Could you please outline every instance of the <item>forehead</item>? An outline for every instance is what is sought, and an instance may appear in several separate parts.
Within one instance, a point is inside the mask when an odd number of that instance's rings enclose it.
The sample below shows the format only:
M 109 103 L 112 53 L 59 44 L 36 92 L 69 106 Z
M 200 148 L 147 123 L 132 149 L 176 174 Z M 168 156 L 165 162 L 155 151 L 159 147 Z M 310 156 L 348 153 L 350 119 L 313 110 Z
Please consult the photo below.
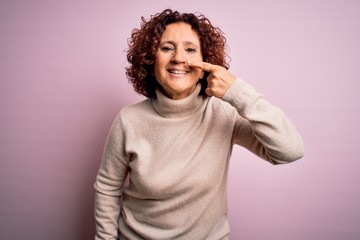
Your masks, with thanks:
M 177 22 L 179 23 L 172 23 L 166 26 L 166 28 L 161 37 L 160 41 L 163 42 L 169 41 L 178 42 L 191 42 L 195 44 L 199 44 L 200 42 L 199 36 L 197 34 L 192 28 L 190 24 L 182 22 Z

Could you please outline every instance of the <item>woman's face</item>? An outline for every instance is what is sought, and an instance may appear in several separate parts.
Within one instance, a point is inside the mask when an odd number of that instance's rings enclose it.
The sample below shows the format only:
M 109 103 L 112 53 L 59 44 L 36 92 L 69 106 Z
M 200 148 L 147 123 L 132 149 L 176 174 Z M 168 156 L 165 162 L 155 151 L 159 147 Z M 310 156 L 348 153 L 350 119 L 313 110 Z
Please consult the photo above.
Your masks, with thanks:
M 194 90 L 199 79 L 203 77 L 203 73 L 202 70 L 195 68 L 190 68 L 187 64 L 187 60 L 191 60 L 193 62 L 197 62 L 202 61 L 202 55 L 200 41 L 198 35 L 192 29 L 190 24 L 179 22 L 167 25 L 166 28 L 161 37 L 159 47 L 156 55 L 154 67 L 154 74 L 156 79 L 162 87 L 165 94 L 172 99 L 180 99 L 189 96 Z

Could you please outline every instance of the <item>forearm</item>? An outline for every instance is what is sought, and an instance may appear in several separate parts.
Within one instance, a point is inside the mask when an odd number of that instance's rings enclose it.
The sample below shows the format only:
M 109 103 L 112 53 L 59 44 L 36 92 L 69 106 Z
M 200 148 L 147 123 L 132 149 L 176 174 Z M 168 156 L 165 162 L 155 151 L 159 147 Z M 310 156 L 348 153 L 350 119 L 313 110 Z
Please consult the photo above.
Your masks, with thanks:
M 274 106 L 264 99 L 262 95 L 255 90 L 252 86 L 240 79 L 236 79 L 226 93 L 223 100 L 228 102 L 235 107 L 240 117 L 248 121 L 242 120 L 236 127 L 234 134 L 234 142 L 240 144 L 247 148 L 251 151 L 274 164 L 287 163 L 298 159 L 302 157 L 304 153 L 304 147 L 302 139 L 298 132 L 292 123 L 279 108 Z M 248 136 L 244 139 L 244 133 Z
M 108 196 L 96 190 L 95 197 L 95 215 L 96 231 L 95 240 L 116 240 L 118 233 L 118 220 L 120 212 L 120 201 L 119 197 Z
M 117 239 L 118 231 L 118 221 L 120 213 L 121 207 L 120 201 L 122 194 L 122 189 L 124 185 L 126 173 L 125 171 L 114 172 L 117 176 L 123 176 L 122 179 L 115 179 L 110 172 L 106 171 L 106 168 L 104 162 L 99 170 L 94 186 L 95 190 L 95 213 L 96 233 L 95 240 L 108 240 Z

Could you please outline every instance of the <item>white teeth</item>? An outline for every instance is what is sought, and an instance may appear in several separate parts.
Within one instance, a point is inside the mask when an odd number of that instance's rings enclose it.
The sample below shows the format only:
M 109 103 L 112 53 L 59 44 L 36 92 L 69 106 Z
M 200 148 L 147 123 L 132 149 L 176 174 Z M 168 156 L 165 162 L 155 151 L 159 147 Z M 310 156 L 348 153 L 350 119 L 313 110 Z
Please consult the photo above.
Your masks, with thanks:
M 169 70 L 169 72 L 176 74 L 183 74 L 187 73 L 187 71 L 181 70 Z

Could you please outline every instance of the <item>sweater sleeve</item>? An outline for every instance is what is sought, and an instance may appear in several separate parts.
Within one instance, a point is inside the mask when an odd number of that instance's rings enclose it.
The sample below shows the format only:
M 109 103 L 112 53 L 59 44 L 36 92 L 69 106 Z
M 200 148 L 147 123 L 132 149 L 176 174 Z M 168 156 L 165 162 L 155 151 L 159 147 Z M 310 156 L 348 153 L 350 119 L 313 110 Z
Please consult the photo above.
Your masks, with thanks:
M 251 86 L 241 79 L 237 78 L 232 84 L 222 99 L 232 105 L 237 111 L 236 121 L 233 136 L 234 143 L 243 146 L 255 154 L 273 164 L 280 164 L 292 162 L 300 158 L 304 155 L 304 148 L 303 141 L 301 137 L 290 120 L 284 114 L 279 108 L 274 106 L 264 99 L 262 95 Z
M 117 239 L 118 231 L 118 220 L 120 213 L 120 198 L 122 194 L 123 188 L 128 172 L 128 157 L 124 149 L 125 135 L 123 129 L 120 114 L 114 121 L 109 133 L 105 146 L 102 160 L 96 179 L 94 186 L 95 190 L 95 210 L 96 232 L 95 240 L 100 240 L 110 239 L 114 240 Z

